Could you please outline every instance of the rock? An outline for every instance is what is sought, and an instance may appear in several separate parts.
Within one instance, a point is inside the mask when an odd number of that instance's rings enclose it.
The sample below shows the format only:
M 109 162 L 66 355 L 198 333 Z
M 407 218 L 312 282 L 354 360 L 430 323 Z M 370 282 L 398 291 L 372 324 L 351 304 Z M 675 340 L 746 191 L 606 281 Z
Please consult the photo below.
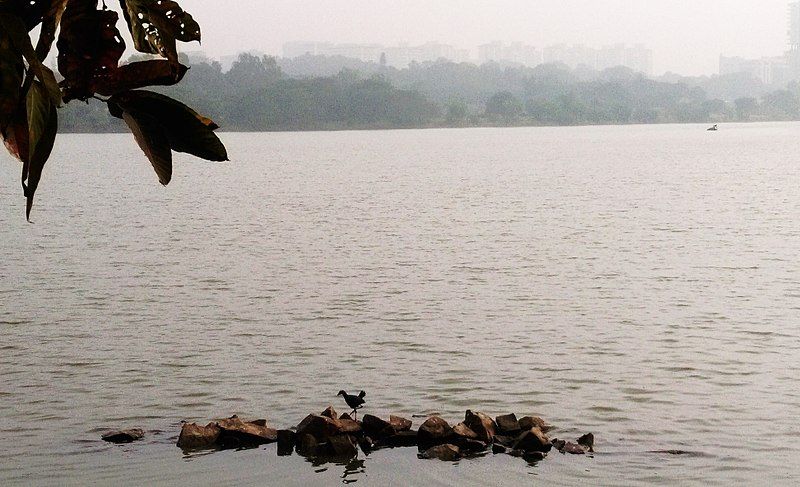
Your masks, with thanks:
M 342 420 L 343 419 L 352 420 L 353 418 L 351 417 L 349 413 L 344 413 L 340 415 L 338 419 Z
M 328 452 L 329 454 L 338 458 L 351 458 L 358 455 L 358 450 L 354 441 L 349 435 L 341 435 L 339 436 L 331 437 L 328 442 Z
M 529 462 L 538 462 L 544 460 L 546 457 L 546 453 L 536 451 L 532 452 L 523 452 L 522 458 Z
M 530 429 L 535 427 L 540 429 L 543 433 L 547 433 L 548 431 L 552 430 L 552 426 L 546 423 L 542 418 L 538 417 L 527 416 L 519 419 L 519 424 L 522 431 L 526 431 Z
M 514 436 L 495 435 L 494 439 L 494 443 L 502 445 L 511 448 L 516 441 L 516 437 L 520 434 L 518 434 Z
M 290 430 L 280 430 L 277 432 L 278 450 L 278 456 L 288 456 L 292 455 L 297 441 L 297 436 L 295 432 Z
M 495 454 L 504 454 L 508 452 L 508 448 L 507 447 L 502 445 L 503 444 L 494 443 L 492 446 L 492 452 Z
M 103 441 L 119 444 L 130 443 L 140 440 L 144 437 L 144 431 L 140 429 L 128 429 L 126 430 L 120 430 L 108 432 L 101 437 Z
M 425 459 L 436 459 L 444 461 L 450 461 L 450 462 L 458 460 L 461 456 L 460 450 L 457 446 L 450 444 L 444 444 L 432 447 L 419 455 L 420 458 Z
M 571 442 L 567 442 L 561 450 L 562 453 L 566 453 L 576 455 L 583 455 L 587 452 L 582 446 L 575 444 Z
M 339 418 L 336 422 L 341 432 L 347 434 L 358 434 L 362 432 L 362 425 L 358 422 L 351 419 Z
M 517 418 L 515 414 L 510 414 L 506 415 L 496 417 L 496 422 L 499 434 L 514 436 L 519 435 L 522 429 Z
M 391 415 L 389 422 L 397 434 L 398 433 L 410 430 L 413 424 L 412 421 L 395 415 Z
M 362 427 L 366 433 L 376 438 L 379 438 L 389 436 L 395 432 L 395 431 L 391 423 L 372 415 L 366 414 L 362 419 Z
M 270 443 L 277 441 L 277 430 L 264 426 L 250 422 L 245 423 L 237 416 L 230 417 L 232 418 L 217 421 L 217 425 L 221 430 L 219 441 L 223 446 L 230 447 L 255 446 Z
M 517 439 L 514 446 L 514 450 L 522 450 L 526 452 L 548 452 L 551 450 L 552 446 L 546 435 L 537 428 L 531 428 L 531 429 L 522 433 Z
M 299 454 L 307 457 L 314 456 L 317 454 L 319 448 L 319 444 L 315 437 L 310 434 L 306 433 L 298 436 L 298 438 L 296 447 Z
M 263 426 L 266 427 L 268 424 L 267 420 L 265 419 L 260 419 L 258 420 L 252 421 L 249 423 L 255 425 L 259 426 Z
M 488 416 L 479 412 L 474 413 L 469 410 L 466 412 L 464 424 L 472 430 L 478 435 L 478 439 L 487 443 L 491 443 L 496 433 L 497 429 L 495 422 Z
M 479 440 L 475 440 L 463 438 L 455 438 L 453 442 L 462 452 L 471 453 L 477 453 L 486 451 L 488 446 L 487 444 Z
M 551 443 L 556 449 L 560 451 L 563 450 L 566 444 L 566 441 L 557 439 L 553 439 Z
M 594 452 L 593 446 L 595 439 L 593 433 L 589 433 L 582 436 L 577 440 L 578 445 L 585 447 L 589 452 Z
M 418 432 L 409 430 L 410 431 L 402 431 L 394 435 L 388 437 L 381 441 L 381 446 L 384 446 L 392 448 L 407 447 L 413 447 L 418 445 Z
M 445 420 L 437 416 L 433 416 L 428 418 L 420 427 L 418 433 L 418 441 L 420 447 L 428 447 L 446 443 L 453 434 L 453 430 Z
M 184 423 L 180 435 L 178 439 L 177 446 L 186 450 L 207 448 L 215 445 L 220 437 L 221 429 L 214 423 L 210 423 L 206 426 L 200 426 L 194 423 Z
M 321 414 L 321 416 L 324 416 L 335 420 L 338 419 L 338 415 L 333 406 L 330 406 L 324 410 Z
M 358 438 L 358 443 L 364 453 L 367 454 L 371 453 L 374 447 L 374 443 L 372 439 L 368 436 L 362 436 Z
M 473 440 L 478 439 L 478 435 L 473 430 L 468 427 L 463 423 L 460 423 L 453 428 L 453 433 L 458 436 L 464 438 Z
M 329 438 L 341 434 L 341 426 L 338 421 L 325 416 L 312 414 L 306 417 L 297 427 L 297 434 L 301 436 L 308 434 L 312 436 L 319 442 L 325 442 Z

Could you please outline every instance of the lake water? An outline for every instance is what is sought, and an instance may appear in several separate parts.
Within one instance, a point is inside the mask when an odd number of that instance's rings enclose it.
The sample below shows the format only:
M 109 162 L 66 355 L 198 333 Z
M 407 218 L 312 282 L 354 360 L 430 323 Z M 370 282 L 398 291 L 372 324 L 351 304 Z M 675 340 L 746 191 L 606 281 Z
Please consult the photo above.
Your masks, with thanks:
M 535 480 L 557 485 L 664 485 L 797 484 L 800 472 L 800 124 L 727 125 L 714 134 L 698 126 L 668 126 L 256 134 L 222 134 L 234 163 L 209 165 L 179 154 L 172 185 L 164 190 L 129 135 L 61 136 L 40 188 L 32 224 L 25 223 L 18 164 L 3 154 L 0 170 L 0 485 L 238 485 L 335 484 L 356 479 L 358 485 L 517 485 Z M 467 407 L 491 413 L 540 414 L 559 428 L 552 435 L 572 439 L 591 430 L 598 439 L 594 458 L 553 455 L 536 465 L 504 456 L 450 463 L 418 463 L 414 450 L 380 452 L 348 466 L 315 466 L 300 458 L 277 459 L 274 447 L 185 457 L 174 444 L 182 420 L 203 421 L 236 413 L 287 427 L 330 404 L 339 405 L 338 390 L 367 390 L 368 413 L 409 415 L 436 412 L 456 421 Z M 122 448 L 98 440 L 103 430 L 122 427 L 153 429 L 145 441 Z M 688 455 L 650 453 L 659 450 L 686 450 Z

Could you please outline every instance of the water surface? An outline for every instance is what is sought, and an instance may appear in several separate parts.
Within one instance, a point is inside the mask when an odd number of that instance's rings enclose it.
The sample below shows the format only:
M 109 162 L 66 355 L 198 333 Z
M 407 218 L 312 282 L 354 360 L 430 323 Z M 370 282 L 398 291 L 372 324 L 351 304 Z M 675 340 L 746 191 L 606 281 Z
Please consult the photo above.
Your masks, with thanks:
M 800 378 L 800 275 L 796 258 L 800 253 L 800 124 L 728 125 L 715 134 L 694 126 L 499 129 L 223 135 L 234 163 L 209 165 L 178 154 L 173 184 L 164 190 L 129 135 L 62 135 L 39 190 L 32 225 L 25 223 L 17 163 L 3 155 L 0 170 L 0 420 L 0 485 L 80 485 L 330 483 L 355 480 L 361 485 L 521 484 L 531 477 L 559 485 L 795 483 L 800 476 Z M 571 439 L 591 430 L 598 436 L 595 458 L 552 457 L 536 466 L 504 456 L 420 467 L 412 451 L 380 452 L 350 466 L 314 466 L 297 457 L 278 460 L 273 448 L 186 457 L 173 444 L 182 420 L 203 420 L 236 413 L 286 427 L 333 402 L 339 389 L 367 390 L 369 412 L 411 414 L 437 412 L 454 421 L 467 409 L 542 415 L 560 428 L 553 434 Z M 103 429 L 132 425 L 156 431 L 144 442 L 123 448 L 98 441 Z M 692 452 L 682 457 L 648 452 L 668 448 Z

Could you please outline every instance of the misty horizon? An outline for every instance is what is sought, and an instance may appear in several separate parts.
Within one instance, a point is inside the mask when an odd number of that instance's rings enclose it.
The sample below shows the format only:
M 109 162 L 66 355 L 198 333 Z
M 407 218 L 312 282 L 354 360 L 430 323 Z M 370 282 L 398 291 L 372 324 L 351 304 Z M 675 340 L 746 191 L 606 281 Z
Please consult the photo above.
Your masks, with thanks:
M 685 0 L 657 5 L 615 0 L 600 3 L 583 0 L 567 0 L 562 2 L 507 0 L 496 2 L 472 2 L 468 5 L 450 0 L 443 0 L 433 5 L 414 0 L 398 5 L 380 2 L 350 1 L 305 2 L 275 1 L 266 9 L 260 1 L 244 0 L 238 3 L 244 8 L 226 9 L 206 0 L 197 0 L 191 7 L 192 13 L 204 27 L 204 52 L 214 59 L 252 49 L 280 57 L 285 43 L 303 41 L 345 44 L 419 45 L 435 42 L 473 50 L 480 45 L 498 41 L 508 44 L 516 42 L 539 47 L 560 44 L 600 47 L 619 44 L 634 45 L 641 44 L 653 51 L 653 75 L 671 72 L 687 75 L 707 75 L 719 73 L 719 56 L 757 58 L 783 55 L 789 49 L 788 26 L 790 1 L 784 0 L 768 0 L 758 3 L 744 0 L 695 2 Z M 239 35 L 230 36 L 233 28 Z

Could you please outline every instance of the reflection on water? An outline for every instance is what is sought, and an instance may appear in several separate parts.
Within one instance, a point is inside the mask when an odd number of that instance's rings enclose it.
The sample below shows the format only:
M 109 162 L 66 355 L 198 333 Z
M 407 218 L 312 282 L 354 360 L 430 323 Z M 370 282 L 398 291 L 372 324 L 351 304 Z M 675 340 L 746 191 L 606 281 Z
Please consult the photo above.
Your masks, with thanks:
M 41 185 L 34 225 L 26 224 L 15 162 L 0 163 L 0 226 L 0 436 L 0 483 L 6 485 L 231 483 L 242 485 L 328 483 L 352 479 L 376 485 L 518 484 L 535 477 L 558 485 L 778 483 L 799 475 L 796 415 L 799 408 L 800 342 L 796 323 L 800 306 L 800 228 L 800 166 L 793 163 L 800 150 L 796 124 L 734 125 L 710 138 L 702 127 L 687 126 L 456 130 L 287 134 L 224 134 L 233 165 L 199 164 L 179 155 L 171 188 L 161 189 L 130 136 L 62 136 Z M 287 427 L 334 402 L 339 389 L 368 391 L 370 414 L 438 412 L 457 421 L 468 407 L 491 413 L 539 414 L 560 428 L 556 435 L 570 439 L 592 430 L 598 439 L 595 459 L 552 456 L 534 467 L 503 455 L 451 464 L 420 463 L 414 451 L 376 452 L 354 469 L 342 464 L 317 474 L 299 457 L 278 458 L 272 450 L 225 451 L 185 458 L 173 443 L 181 420 L 203 421 L 222 416 L 268 417 L 274 426 Z M 166 432 L 123 450 L 98 444 L 99 431 L 132 426 Z M 699 455 L 655 454 L 664 449 L 703 453 Z

